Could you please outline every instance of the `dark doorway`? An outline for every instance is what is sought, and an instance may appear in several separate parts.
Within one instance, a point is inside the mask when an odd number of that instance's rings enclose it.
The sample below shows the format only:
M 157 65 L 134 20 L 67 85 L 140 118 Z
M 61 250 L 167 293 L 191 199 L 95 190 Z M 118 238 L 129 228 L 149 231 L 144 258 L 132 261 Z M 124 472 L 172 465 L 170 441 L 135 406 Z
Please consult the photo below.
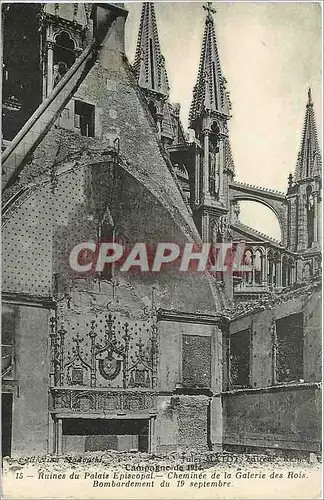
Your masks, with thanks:
M 148 452 L 148 431 L 149 427 L 147 419 L 116 419 L 112 420 L 98 419 L 63 419 L 63 451 L 66 453 L 73 452 L 100 451 L 112 450 L 125 451 L 135 451 Z
M 3 393 L 2 396 L 2 455 L 3 457 L 11 455 L 11 445 L 12 423 L 12 402 L 13 398 L 11 393 Z

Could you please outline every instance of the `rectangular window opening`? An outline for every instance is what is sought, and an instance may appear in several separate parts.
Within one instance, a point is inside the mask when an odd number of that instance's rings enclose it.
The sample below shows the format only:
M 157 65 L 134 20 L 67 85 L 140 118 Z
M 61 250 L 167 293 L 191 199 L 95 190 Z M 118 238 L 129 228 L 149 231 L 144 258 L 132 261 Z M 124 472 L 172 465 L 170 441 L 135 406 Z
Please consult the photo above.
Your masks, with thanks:
M 303 379 L 303 313 L 298 313 L 277 320 L 276 323 L 276 379 L 278 383 L 291 382 L 295 381 L 298 382 Z
M 250 329 L 246 329 L 231 335 L 230 340 L 230 382 L 232 387 L 241 388 L 250 387 L 250 364 L 251 334 Z
M 81 101 L 75 100 L 75 128 L 79 129 L 82 136 L 89 137 L 95 137 L 95 106 Z
M 211 384 L 211 338 L 203 336 L 189 335 L 184 334 L 182 337 L 183 350 L 182 351 L 182 374 L 183 378 L 182 382 L 184 387 L 189 388 L 210 388 Z

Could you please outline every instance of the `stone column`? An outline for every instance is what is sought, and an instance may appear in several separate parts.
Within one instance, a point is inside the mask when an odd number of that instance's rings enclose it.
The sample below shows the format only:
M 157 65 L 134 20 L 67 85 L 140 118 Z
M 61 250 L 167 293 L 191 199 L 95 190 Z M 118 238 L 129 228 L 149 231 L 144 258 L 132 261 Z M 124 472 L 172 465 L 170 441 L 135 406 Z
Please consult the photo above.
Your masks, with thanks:
M 319 233 L 318 235 L 319 227 L 319 218 L 320 214 L 319 213 L 319 204 L 318 199 L 319 195 L 318 193 L 314 193 L 314 242 L 316 245 L 319 241 Z
M 63 419 L 59 418 L 56 423 L 56 452 L 58 455 L 62 454 L 62 420 Z
M 281 287 L 282 285 L 282 256 L 280 256 L 280 260 L 277 263 L 277 286 Z
M 54 43 L 48 39 L 47 44 L 47 96 L 51 93 L 54 84 L 53 79 L 53 74 L 54 70 L 53 65 L 53 53 Z
M 320 247 L 322 244 L 322 224 L 321 217 L 322 219 L 321 200 L 320 193 L 318 193 L 317 198 L 317 213 L 316 217 L 317 221 L 317 235 L 318 239 L 317 240 Z
M 224 195 L 224 150 L 225 144 L 223 139 L 221 139 L 219 145 L 219 199 L 222 200 Z
M 202 226 L 202 237 L 203 241 L 208 242 L 210 241 L 209 226 L 209 213 L 204 211 L 202 214 L 202 218 L 201 222 Z
M 195 202 L 197 205 L 200 201 L 200 174 L 201 176 L 200 170 L 200 166 L 201 150 L 196 144 L 195 149 Z
M 208 196 L 209 192 L 209 132 L 208 130 L 204 130 L 204 158 L 203 179 L 203 194 Z
M 268 252 L 266 247 L 264 255 L 262 255 L 262 282 L 263 286 L 266 286 L 267 284 L 267 278 L 268 264 L 268 260 L 267 258 Z
M 149 420 L 149 450 L 147 450 L 151 453 L 154 453 L 156 450 L 156 419 L 155 417 L 151 417 Z
M 54 422 L 52 417 L 50 413 L 48 415 L 48 433 L 47 452 L 48 454 L 52 454 L 54 452 L 55 454 L 55 431 Z

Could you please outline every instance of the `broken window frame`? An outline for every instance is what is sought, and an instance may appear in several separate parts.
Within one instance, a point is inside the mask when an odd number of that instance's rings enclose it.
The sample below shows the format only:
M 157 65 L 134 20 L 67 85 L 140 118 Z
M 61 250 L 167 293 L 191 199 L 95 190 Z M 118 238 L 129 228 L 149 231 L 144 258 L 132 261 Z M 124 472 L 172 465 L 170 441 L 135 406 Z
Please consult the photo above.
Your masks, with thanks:
M 275 320 L 274 325 L 274 354 L 275 352 L 273 367 L 273 378 L 275 384 L 282 384 L 299 383 L 303 380 L 304 362 L 304 315 L 302 311 L 298 313 L 293 313 Z M 285 350 L 287 355 L 285 359 L 280 344 L 280 334 L 278 337 L 278 323 L 293 317 L 296 318 L 294 333 L 290 338 L 296 338 L 295 332 L 301 335 L 300 342 L 300 350 L 299 357 L 296 363 L 293 354 L 294 350 L 293 345 L 296 345 L 296 342 L 287 344 L 289 345 Z M 288 371 L 293 362 L 293 370 L 289 370 L 291 371 L 295 370 L 295 376 L 291 376 L 283 377 L 279 370 L 284 370 L 284 362 L 281 360 L 284 359 L 289 362 Z M 300 373 L 296 372 L 296 368 L 301 369 Z M 296 321 L 298 316 L 301 321 Z
M 181 343 L 182 343 L 181 353 L 182 366 L 181 370 L 182 376 L 182 386 L 188 389 L 196 389 L 201 390 L 210 388 L 212 383 L 212 342 L 210 336 L 198 335 L 193 335 L 182 333 Z M 188 371 L 187 366 L 191 364 L 197 357 L 197 352 L 193 352 L 192 348 L 194 343 L 199 341 L 201 343 L 205 343 L 204 348 L 209 354 L 209 359 L 205 361 L 206 373 L 202 375 L 202 370 L 198 371 L 198 378 L 193 381 L 194 370 L 191 370 L 190 376 L 188 376 Z M 191 349 L 187 350 L 183 346 L 188 340 L 191 344 Z M 204 375 L 207 378 L 203 381 L 207 383 L 202 383 Z
M 87 137 L 95 137 L 95 105 L 85 102 L 81 100 L 75 99 L 74 104 L 74 128 L 79 131 L 82 136 Z M 88 109 L 89 113 L 82 113 L 82 108 L 84 111 Z
M 252 356 L 252 335 L 251 328 L 245 328 L 234 333 L 230 334 L 229 338 L 228 357 L 228 371 L 229 389 L 244 389 L 252 387 L 251 382 Z M 248 353 L 247 357 L 248 361 L 248 373 L 247 380 L 240 384 L 239 381 L 234 382 L 232 372 L 234 364 L 233 361 L 232 347 L 233 343 L 233 337 L 237 337 L 244 334 L 248 334 Z

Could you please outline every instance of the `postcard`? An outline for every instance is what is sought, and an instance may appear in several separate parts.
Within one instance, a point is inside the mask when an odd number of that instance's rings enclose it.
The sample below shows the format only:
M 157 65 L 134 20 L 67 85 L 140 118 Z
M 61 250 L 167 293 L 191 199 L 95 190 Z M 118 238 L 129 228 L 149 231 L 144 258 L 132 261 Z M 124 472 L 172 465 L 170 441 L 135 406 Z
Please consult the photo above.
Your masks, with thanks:
M 322 243 L 322 4 L 318 2 L 224 2 L 34 3 L 2 2 L 2 451 L 3 499 L 106 498 L 170 499 L 177 498 L 321 498 Z

